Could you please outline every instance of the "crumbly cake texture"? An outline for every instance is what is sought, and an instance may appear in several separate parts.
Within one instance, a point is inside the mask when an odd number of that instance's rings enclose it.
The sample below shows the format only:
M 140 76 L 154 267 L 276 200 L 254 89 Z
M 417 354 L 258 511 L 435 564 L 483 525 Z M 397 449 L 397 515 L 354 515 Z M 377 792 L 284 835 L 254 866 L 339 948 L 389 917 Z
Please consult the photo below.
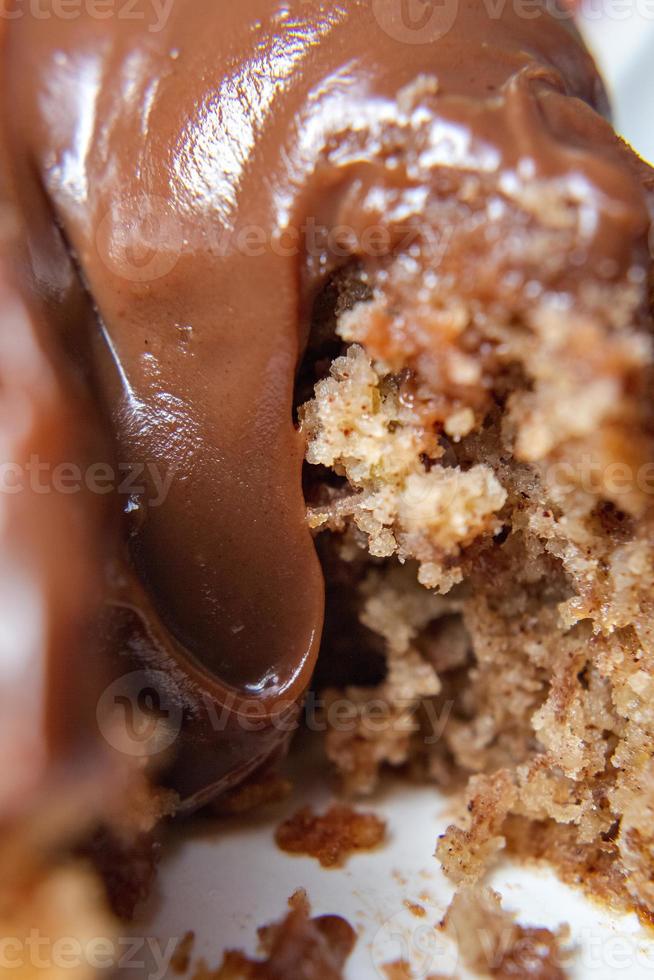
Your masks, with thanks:
M 479 975 L 490 976 L 504 980 L 515 977 L 528 977 L 534 980 L 565 980 L 565 961 L 570 951 L 567 947 L 568 931 L 563 929 L 556 933 L 540 927 L 525 927 L 516 922 L 513 916 L 502 909 L 500 895 L 488 888 L 463 888 L 454 898 L 442 924 L 444 931 L 456 941 L 466 966 Z
M 12 825 L 4 824 L 0 853 L 0 935 L 12 939 L 6 950 L 6 970 L 18 978 L 42 977 L 46 980 L 94 980 L 98 975 L 98 943 L 104 944 L 104 959 L 119 955 L 120 918 L 131 919 L 140 900 L 147 898 L 156 867 L 159 834 L 157 828 L 175 810 L 176 798 L 170 791 L 154 789 L 138 761 L 134 766 L 119 766 L 82 785 L 61 782 L 42 794 L 33 810 Z
M 31 878 L 24 877 L 10 886 L 4 884 L 0 894 L 0 934 L 9 940 L 4 952 L 3 974 L 9 974 L 17 980 L 31 980 L 37 976 L 47 980 L 92 980 L 98 974 L 88 953 L 96 948 L 98 937 L 106 938 L 106 944 L 113 944 L 118 932 L 117 924 L 108 911 L 101 884 L 96 875 L 82 862 L 69 861 L 40 871 Z M 57 943 L 69 952 L 58 957 L 51 954 Z M 34 948 L 35 935 L 40 945 Z
M 308 356 L 319 380 L 298 413 L 307 442 L 309 520 L 329 561 L 347 566 L 370 648 L 384 651 L 387 672 L 379 683 L 349 687 L 344 693 L 360 709 L 355 726 L 329 728 L 326 748 L 350 792 L 370 792 L 383 765 L 408 765 L 446 788 L 467 781 L 463 814 L 438 843 L 437 854 L 447 874 L 461 887 L 478 883 L 507 842 L 507 828 L 522 824 L 557 841 L 556 826 L 566 835 L 567 880 L 599 850 L 612 871 L 602 877 L 604 895 L 651 918 L 654 908 L 654 555 L 651 286 L 637 270 L 607 279 L 589 265 L 569 280 L 583 201 L 573 201 L 557 186 L 526 184 L 497 204 L 506 216 L 489 247 L 479 245 L 479 209 L 489 204 L 483 179 L 458 175 L 426 208 L 424 226 L 448 231 L 446 247 L 427 260 L 418 227 L 410 251 L 360 263 L 330 281 L 331 313 L 319 317 L 335 329 L 330 341 L 317 329 Z M 364 706 L 380 699 L 389 707 L 386 726 L 371 725 Z M 326 691 L 326 701 L 343 696 L 342 689 Z
M 280 849 L 289 853 L 308 855 L 316 858 L 323 867 L 341 867 L 352 853 L 373 850 L 384 842 L 386 835 L 386 823 L 374 814 L 359 812 L 348 806 L 334 805 L 323 814 L 316 814 L 311 807 L 304 807 L 280 824 L 277 830 L 275 840 Z
M 311 907 L 306 891 L 300 889 L 289 898 L 289 912 L 282 920 L 259 929 L 259 944 L 263 959 L 252 959 L 239 951 L 227 951 L 220 966 L 216 969 L 209 968 L 204 960 L 200 960 L 193 974 L 193 980 L 277 980 L 282 977 L 294 980 L 343 980 L 343 969 L 356 941 L 356 932 L 346 920 L 336 915 L 311 916 Z

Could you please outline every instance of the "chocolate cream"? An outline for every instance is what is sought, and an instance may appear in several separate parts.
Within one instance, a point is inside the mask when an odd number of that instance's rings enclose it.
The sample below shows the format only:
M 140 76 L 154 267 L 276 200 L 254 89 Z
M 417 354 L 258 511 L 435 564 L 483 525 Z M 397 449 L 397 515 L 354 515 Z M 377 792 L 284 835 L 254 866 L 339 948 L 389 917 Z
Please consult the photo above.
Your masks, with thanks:
M 294 381 L 307 343 L 311 308 L 329 273 L 343 260 L 323 233 L 344 224 L 358 233 L 375 221 L 392 228 L 392 209 L 419 214 L 439 173 L 478 173 L 515 181 L 521 161 L 530 160 L 530 179 L 578 178 L 587 204 L 586 260 L 609 260 L 614 276 L 644 253 L 647 222 L 641 186 L 605 119 L 606 98 L 591 59 L 562 11 L 507 3 L 500 17 L 480 0 L 424 7 L 387 0 L 238 0 L 174 0 L 163 18 L 147 0 L 105 16 L 84 2 L 65 20 L 57 4 L 44 0 L 36 11 L 12 0 L 6 3 L 2 84 L 6 213 L 20 247 L 4 249 L 15 292 L 3 301 L 4 330 L 23 346 L 12 385 L 25 388 L 23 404 L 47 415 L 48 425 L 32 442 L 49 459 L 88 457 L 114 465 L 147 466 L 144 492 L 29 499 L 22 504 L 45 530 L 37 542 L 15 522 L 13 530 L 26 578 L 48 613 L 67 624 L 30 655 L 50 717 L 75 718 L 80 659 L 108 664 L 111 676 L 141 668 L 162 672 L 168 680 L 165 694 L 183 713 L 168 777 L 187 807 L 198 805 L 260 766 L 284 746 L 294 711 L 312 676 L 320 639 L 324 605 L 321 572 L 305 517 L 301 483 L 303 440 L 293 421 Z M 403 92 L 423 76 L 436 96 L 427 110 L 430 146 L 397 158 L 393 133 L 410 128 Z M 30 316 L 10 317 L 13 302 L 32 306 L 43 340 L 37 351 Z M 47 397 L 28 372 L 40 366 L 58 380 Z M 27 660 L 9 681 L 34 694 L 23 674 Z M 97 624 L 94 639 L 79 639 L 89 617 Z M 9 386 L 3 397 L 13 407 L 18 396 Z M 85 426 L 91 433 L 81 449 L 77 442 Z M 26 451 L 10 442 L 11 459 Z

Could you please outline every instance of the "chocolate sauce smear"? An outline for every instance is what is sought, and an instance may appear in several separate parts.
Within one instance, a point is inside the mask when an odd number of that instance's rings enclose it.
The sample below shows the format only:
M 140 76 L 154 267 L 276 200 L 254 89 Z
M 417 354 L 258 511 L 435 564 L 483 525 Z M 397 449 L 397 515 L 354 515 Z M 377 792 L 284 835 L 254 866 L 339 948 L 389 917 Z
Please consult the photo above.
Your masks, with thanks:
M 535 178 L 579 175 L 594 224 L 587 256 L 623 265 L 646 225 L 641 187 L 629 172 L 603 113 L 607 105 L 599 78 L 568 18 L 543 6 L 527 19 L 510 3 L 498 18 L 479 0 L 433 6 L 419 24 L 401 15 L 406 6 L 392 0 L 238 0 L 175 0 L 164 10 L 142 0 L 124 17 L 82 7 L 67 21 L 44 1 L 38 19 L 16 2 L 4 27 L 2 94 L 8 204 L 26 242 L 17 273 L 47 327 L 46 361 L 61 361 L 94 404 L 89 414 L 113 466 L 141 466 L 146 486 L 141 493 L 104 497 L 94 547 L 71 535 L 67 552 L 47 536 L 29 566 L 34 586 L 41 590 L 38 568 L 53 556 L 52 581 L 66 568 L 67 589 L 77 581 L 71 570 L 89 554 L 106 579 L 102 600 L 90 604 L 103 632 L 101 648 L 115 675 L 130 666 L 164 671 L 184 719 L 169 779 L 189 808 L 244 777 L 285 745 L 289 725 L 275 723 L 300 700 L 314 668 L 323 620 L 323 582 L 305 517 L 301 486 L 303 441 L 293 422 L 293 392 L 315 297 L 339 260 L 324 232 L 344 223 L 357 233 L 387 217 L 400 199 L 418 210 L 442 170 L 497 174 L 497 186 L 527 159 Z M 394 132 L 412 125 L 401 94 L 419 78 L 428 78 L 438 100 L 429 120 L 431 145 L 399 159 L 393 154 Z M 72 653 L 66 666 L 51 644 L 42 648 L 53 691 L 78 683 Z M 64 383 L 50 419 L 57 435 L 62 429 L 70 387 Z M 29 324 L 10 326 L 5 299 L 3 329 L 28 338 Z M 81 502 L 72 496 L 59 503 L 71 521 Z M 102 530 L 116 521 L 109 545 Z

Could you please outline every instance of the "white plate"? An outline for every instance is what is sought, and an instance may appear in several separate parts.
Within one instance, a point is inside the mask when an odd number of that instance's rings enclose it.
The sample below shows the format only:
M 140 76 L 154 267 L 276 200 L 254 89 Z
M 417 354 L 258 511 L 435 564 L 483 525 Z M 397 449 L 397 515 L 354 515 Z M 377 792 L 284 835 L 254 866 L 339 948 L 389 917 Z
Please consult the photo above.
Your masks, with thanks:
M 431 928 L 442 917 L 453 892 L 433 855 L 436 839 L 449 822 L 448 803 L 431 788 L 412 788 L 403 783 L 391 784 L 369 805 L 389 822 L 390 843 L 376 853 L 354 856 L 342 870 L 323 870 L 315 860 L 282 854 L 272 840 L 277 822 L 307 801 L 320 809 L 330 801 L 322 778 L 309 778 L 305 764 L 299 788 L 291 799 L 265 815 L 219 825 L 207 824 L 179 841 L 164 861 L 149 915 L 138 931 L 158 943 L 164 962 L 175 941 L 191 928 L 196 934 L 192 962 L 203 956 L 210 966 L 217 966 L 226 947 L 256 953 L 256 927 L 284 915 L 286 899 L 300 886 L 307 890 L 315 913 L 341 913 L 359 930 L 359 941 L 346 969 L 349 980 L 376 980 L 387 977 L 382 965 L 401 959 L 409 962 L 415 980 L 434 974 L 464 978 L 470 975 L 456 962 L 456 949 Z M 517 911 L 523 922 L 553 928 L 567 921 L 577 953 L 571 962 L 570 975 L 579 980 L 650 980 L 654 973 L 654 942 L 642 930 L 635 916 L 616 917 L 561 884 L 551 872 L 505 863 L 491 881 L 504 894 L 506 906 Z M 654 94 L 654 3 L 643 0 L 617 0 L 597 19 L 597 0 L 587 11 L 585 31 L 612 92 L 618 129 L 645 156 L 654 161 L 654 128 L 651 111 Z M 151 965 L 144 969 L 126 967 L 125 976 L 160 980 L 164 973 Z M 428 914 L 419 920 L 405 905 L 416 901 Z
M 654 162 L 654 119 L 652 113 L 652 105 L 654 98 L 654 1 L 645 0 L 586 0 L 585 14 L 580 25 L 608 86 L 614 108 L 614 119 L 616 128 L 644 158 Z
M 376 852 L 354 855 L 341 869 L 324 869 L 312 858 L 284 854 L 274 844 L 274 831 L 280 820 L 308 802 L 320 811 L 334 801 L 324 783 L 324 767 L 313 764 L 307 752 L 292 763 L 299 776 L 293 796 L 263 815 L 218 822 L 204 821 L 179 837 L 162 867 L 150 917 L 138 931 L 158 943 L 163 960 L 187 930 L 194 930 L 193 961 L 201 957 L 212 967 L 219 965 L 224 949 L 239 948 L 253 956 L 257 951 L 257 927 L 284 916 L 287 898 L 298 888 L 306 888 L 315 914 L 341 913 L 357 930 L 359 938 L 346 970 L 348 980 L 388 980 L 383 966 L 401 959 L 409 964 L 413 980 L 426 980 L 432 974 L 464 980 L 472 976 L 457 960 L 457 948 L 433 927 L 441 920 L 454 891 L 433 855 L 437 837 L 450 821 L 452 803 L 428 787 L 411 787 L 404 781 L 389 781 L 382 793 L 360 805 L 387 820 L 388 842 Z M 650 980 L 654 973 L 654 943 L 633 915 L 617 917 L 560 883 L 549 869 L 516 865 L 506 861 L 489 882 L 503 894 L 506 907 L 517 912 L 522 922 L 555 928 L 567 922 L 572 927 L 571 943 L 575 948 L 568 969 L 573 980 Z M 419 918 L 406 906 L 411 902 L 423 906 L 427 916 Z M 162 980 L 151 962 L 143 973 L 151 980 Z

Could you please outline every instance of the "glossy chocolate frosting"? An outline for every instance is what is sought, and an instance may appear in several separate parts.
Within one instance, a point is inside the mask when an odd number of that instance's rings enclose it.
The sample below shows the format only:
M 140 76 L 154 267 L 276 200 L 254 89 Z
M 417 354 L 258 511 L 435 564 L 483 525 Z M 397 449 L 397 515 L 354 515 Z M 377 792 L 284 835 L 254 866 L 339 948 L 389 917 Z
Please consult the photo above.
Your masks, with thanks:
M 330 271 L 343 260 L 323 233 L 344 224 L 357 233 L 373 222 L 393 227 L 392 213 L 420 213 L 440 172 L 492 174 L 498 188 L 528 160 L 530 179 L 578 178 L 588 208 L 584 244 L 587 261 L 609 260 L 615 276 L 643 252 L 646 221 L 642 192 L 604 118 L 605 96 L 592 62 L 561 10 L 507 3 L 501 15 L 479 0 L 425 7 L 388 0 L 238 0 L 175 0 L 161 8 L 145 0 L 103 17 L 88 3 L 63 20 L 57 4 L 43 0 L 38 18 L 16 3 L 6 31 L 3 64 L 4 131 L 11 153 L 12 194 L 26 228 L 30 286 L 49 324 L 49 343 L 93 393 L 97 428 L 108 434 L 113 464 L 147 465 L 145 490 L 122 498 L 123 525 L 112 546 L 96 545 L 94 558 L 106 575 L 102 646 L 109 661 L 162 670 L 171 682 L 167 693 L 184 711 L 171 780 L 190 807 L 258 767 L 287 740 L 288 724 L 274 724 L 300 699 L 312 675 L 322 626 L 324 584 L 305 519 L 301 485 L 303 441 L 293 422 L 294 379 L 307 342 L 312 303 Z M 418 120 L 403 103 L 408 85 L 427 77 L 436 97 Z M 422 142 L 406 152 L 406 131 L 420 124 Z M 83 543 L 70 538 L 70 562 L 82 561 Z M 72 660 L 68 681 L 77 684 Z

